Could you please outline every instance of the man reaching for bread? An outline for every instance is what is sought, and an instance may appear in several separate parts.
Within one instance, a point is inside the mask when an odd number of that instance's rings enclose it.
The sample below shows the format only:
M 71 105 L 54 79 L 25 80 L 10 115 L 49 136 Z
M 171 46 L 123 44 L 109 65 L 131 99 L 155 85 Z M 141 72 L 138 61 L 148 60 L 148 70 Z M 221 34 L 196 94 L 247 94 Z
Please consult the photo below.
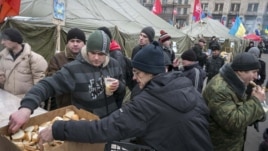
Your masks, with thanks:
M 87 41 L 86 47 L 83 47 L 80 53 L 75 60 L 65 65 L 58 71 L 51 76 L 45 78 L 31 88 L 22 100 L 18 111 L 11 114 L 9 124 L 9 131 L 13 133 L 17 131 L 21 126 L 29 120 L 31 113 L 40 105 L 41 101 L 53 96 L 57 96 L 63 94 L 70 93 L 72 97 L 72 104 L 78 108 L 81 108 L 97 115 L 102 118 L 110 114 L 121 106 L 125 93 L 125 84 L 123 78 L 122 71 L 118 62 L 114 59 L 109 57 L 109 51 L 110 39 L 103 31 L 97 30 L 95 32 L 91 33 Z M 105 95 L 105 90 L 106 92 L 104 80 L 107 77 L 114 79 L 109 89 L 112 95 Z

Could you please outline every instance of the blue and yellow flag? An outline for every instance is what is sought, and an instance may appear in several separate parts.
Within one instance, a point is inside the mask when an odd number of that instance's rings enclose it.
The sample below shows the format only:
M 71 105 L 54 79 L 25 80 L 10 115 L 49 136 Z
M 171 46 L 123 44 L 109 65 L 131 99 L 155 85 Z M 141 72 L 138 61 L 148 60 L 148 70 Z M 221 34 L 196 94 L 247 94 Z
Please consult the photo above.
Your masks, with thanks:
M 268 34 L 268 26 L 266 26 L 265 31 L 266 34 Z
M 230 28 L 229 34 L 239 37 L 243 37 L 245 34 L 246 30 L 241 21 L 239 17 L 237 16 L 235 21 L 231 29 Z

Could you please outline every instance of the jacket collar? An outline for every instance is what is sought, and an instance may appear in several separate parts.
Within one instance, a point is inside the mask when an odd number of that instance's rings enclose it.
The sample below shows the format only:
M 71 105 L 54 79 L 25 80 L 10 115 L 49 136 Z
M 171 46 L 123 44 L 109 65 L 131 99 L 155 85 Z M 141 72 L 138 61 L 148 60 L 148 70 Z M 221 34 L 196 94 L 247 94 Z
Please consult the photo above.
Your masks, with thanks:
M 220 70 L 220 74 L 223 78 L 228 84 L 229 85 L 231 86 L 232 90 L 234 90 L 234 92 L 242 98 L 246 95 L 245 93 L 246 89 L 246 86 L 245 85 L 237 75 L 232 69 L 230 65 L 231 64 L 225 64 Z

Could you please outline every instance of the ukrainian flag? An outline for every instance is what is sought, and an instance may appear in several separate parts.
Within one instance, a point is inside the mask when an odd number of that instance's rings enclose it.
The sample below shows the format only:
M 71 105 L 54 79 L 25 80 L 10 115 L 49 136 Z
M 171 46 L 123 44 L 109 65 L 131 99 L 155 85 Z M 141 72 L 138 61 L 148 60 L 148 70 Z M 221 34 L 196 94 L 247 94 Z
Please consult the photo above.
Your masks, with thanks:
M 238 37 L 243 37 L 245 34 L 246 30 L 241 21 L 239 17 L 237 16 L 235 21 L 231 29 L 230 28 L 229 34 L 234 35 Z
M 265 31 L 266 34 L 268 34 L 268 26 L 266 26 Z

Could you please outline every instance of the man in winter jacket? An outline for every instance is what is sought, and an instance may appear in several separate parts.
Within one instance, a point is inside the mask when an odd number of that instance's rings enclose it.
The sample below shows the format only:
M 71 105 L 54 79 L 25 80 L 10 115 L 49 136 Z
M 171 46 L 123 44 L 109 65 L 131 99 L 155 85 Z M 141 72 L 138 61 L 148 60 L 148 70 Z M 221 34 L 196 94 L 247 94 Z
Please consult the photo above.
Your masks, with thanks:
M 81 52 L 74 61 L 66 64 L 57 72 L 51 76 L 45 78 L 35 85 L 25 96 L 22 100 L 20 108 L 10 116 L 10 131 L 13 132 L 17 131 L 29 118 L 31 113 L 38 107 L 42 100 L 48 99 L 48 97 L 60 95 L 64 93 L 71 93 L 72 99 L 72 104 L 78 108 L 84 109 L 97 115 L 102 118 L 110 114 L 118 108 L 121 104 L 125 94 L 125 85 L 122 79 L 122 71 L 117 61 L 109 57 L 108 57 L 110 42 L 109 38 L 103 31 L 97 30 L 88 37 L 87 46 L 82 48 Z M 115 80 L 110 87 L 110 90 L 114 95 L 105 95 L 105 89 L 104 78 L 106 78 L 107 76 Z
M 247 86 L 250 82 L 257 78 L 257 74 L 260 67 L 259 61 L 256 57 L 249 53 L 244 52 L 236 55 L 232 63 L 225 64 L 220 70 L 219 74 L 218 74 L 212 79 L 210 81 L 203 91 L 203 96 L 210 110 L 210 125 L 209 129 L 212 141 L 214 147 L 214 151 L 242 151 L 244 146 L 245 138 L 248 126 L 254 123 L 265 119 L 265 112 L 262 107 L 261 102 L 265 100 L 265 90 L 258 86 L 254 88 L 250 97 L 247 97 L 246 90 Z
M 198 43 L 193 46 L 192 49 L 195 53 L 197 58 L 197 60 L 199 64 L 201 67 L 202 68 L 204 67 L 207 57 L 207 56 L 203 51 L 204 48 L 206 44 L 206 40 L 204 38 L 200 38 L 198 41 Z
M 132 61 L 134 77 L 142 91 L 132 101 L 110 115 L 100 120 L 92 121 L 57 121 L 51 126 L 39 133 L 40 139 L 39 145 L 54 139 L 61 140 L 67 140 L 79 142 L 89 142 L 93 143 L 100 142 L 105 142 L 115 140 L 121 140 L 126 138 L 137 137 L 145 144 L 158 151 L 176 151 L 180 150 L 187 151 L 212 151 L 212 146 L 208 132 L 208 125 L 207 118 L 209 111 L 201 95 L 194 89 L 190 80 L 183 76 L 178 72 L 171 72 L 165 73 L 165 67 L 163 51 L 156 41 L 144 47 L 137 53 Z
M 65 50 L 58 53 L 54 55 L 50 61 L 47 69 L 46 76 L 50 76 L 54 74 L 54 73 L 62 68 L 62 66 L 70 62 L 75 60 L 76 56 L 80 53 L 81 50 L 84 46 L 86 42 L 86 38 L 84 32 L 81 30 L 77 28 L 73 28 L 69 30 L 67 34 L 67 42 Z M 66 106 L 71 105 L 71 97 L 70 93 L 65 94 L 61 95 L 60 95 L 55 98 L 53 97 L 50 99 L 56 101 L 56 107 L 58 107 L 58 108 Z M 53 104 L 53 102 L 50 103 Z
M 206 60 L 206 65 L 205 67 L 207 75 L 207 83 L 217 74 L 219 73 L 220 68 L 224 65 L 225 61 L 224 60 L 220 55 L 220 45 L 218 43 L 214 43 L 211 45 L 212 55 L 213 56 L 208 57 L 207 62 Z
M 192 81 L 192 83 L 197 90 L 201 93 L 203 89 L 203 86 L 204 80 L 206 77 L 206 73 L 199 65 L 197 61 L 197 58 L 193 50 L 190 49 L 182 53 L 181 57 L 182 61 L 183 70 L 182 71 L 184 75 Z
M 47 67 L 47 62 L 44 57 L 34 52 L 31 47 L 28 43 L 23 43 L 23 38 L 19 31 L 13 28 L 9 28 L 4 30 L 1 34 L 2 35 L 1 44 L 5 47 L 0 53 L 0 87 L 5 90 L 21 98 L 25 95 L 26 92 L 30 90 L 32 86 L 36 84 L 37 82 L 45 77 L 45 71 Z

